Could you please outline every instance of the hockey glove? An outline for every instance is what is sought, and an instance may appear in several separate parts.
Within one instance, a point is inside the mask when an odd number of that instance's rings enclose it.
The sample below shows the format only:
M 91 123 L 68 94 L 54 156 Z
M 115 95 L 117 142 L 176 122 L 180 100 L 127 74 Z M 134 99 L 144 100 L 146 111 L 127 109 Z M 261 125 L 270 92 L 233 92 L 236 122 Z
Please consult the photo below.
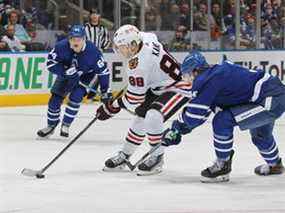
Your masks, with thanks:
M 79 79 L 82 74 L 82 71 L 77 71 L 76 67 L 73 66 L 72 65 L 69 69 L 65 70 L 64 76 L 69 79 L 76 79 L 80 80 Z
M 96 114 L 97 112 L 97 116 L 98 120 L 106 120 L 112 117 L 116 114 L 120 112 L 121 108 L 120 107 L 116 107 L 112 104 L 112 100 L 108 100 L 110 101 L 107 101 L 107 103 L 103 104 L 98 108 Z
M 191 131 L 185 123 L 182 123 L 177 120 L 175 120 L 174 122 L 173 120 L 172 127 L 167 129 L 166 129 L 164 133 L 162 138 L 163 144 L 163 145 L 168 146 L 173 145 L 177 145 L 181 142 L 182 136 L 183 135 L 191 132 Z
M 168 129 L 165 130 L 162 137 L 162 143 L 164 146 L 177 145 L 181 142 L 181 139 L 182 137 L 178 130 L 168 128 Z
M 106 93 L 102 93 L 100 98 L 102 103 L 106 104 L 111 101 L 112 97 L 112 93 L 110 92 L 104 92 Z

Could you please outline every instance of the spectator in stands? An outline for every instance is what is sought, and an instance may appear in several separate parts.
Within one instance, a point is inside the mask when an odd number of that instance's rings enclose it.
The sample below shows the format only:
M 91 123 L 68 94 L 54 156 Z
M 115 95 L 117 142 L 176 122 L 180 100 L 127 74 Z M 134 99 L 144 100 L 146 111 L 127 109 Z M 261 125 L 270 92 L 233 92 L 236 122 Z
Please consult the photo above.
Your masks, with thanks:
M 1 20 L 0 25 L 6 26 L 4 25 L 6 25 L 8 21 L 6 20 L 8 20 L 7 15 L 6 7 L 3 0 L 0 0 L 0 10 Z
M 14 25 L 15 33 L 16 37 L 22 42 L 27 42 L 31 41 L 31 39 L 30 37 L 23 26 L 23 25 L 18 23 L 19 17 L 17 11 L 14 10 L 9 13 L 9 21 L 8 19 L 9 25 Z
M 2 42 L 8 43 L 7 44 L 9 48 L 12 52 L 17 52 L 21 51 L 21 52 L 25 50 L 25 47 L 17 37 L 15 34 L 15 25 L 9 24 L 6 28 L 6 34 L 4 37 L 3 35 Z
M 222 26 L 222 16 L 220 6 L 220 4 L 216 2 L 215 1 L 212 5 L 212 15 L 216 23 L 219 27 L 220 29 Z
M 100 19 L 101 17 L 97 9 L 92 9 L 90 12 L 89 18 L 89 22 L 85 24 L 85 29 L 87 37 L 87 39 L 93 42 L 100 51 L 104 50 L 109 48 L 110 42 L 109 34 L 107 28 L 100 23 Z
M 2 41 L 2 39 L 5 34 L 5 30 L 3 26 L 3 25 L 0 24 L 0 47 L 0 51 L 4 51 L 9 50 L 9 49 L 6 43 Z M 2 16 L 0 12 L 0 22 L 1 24 L 2 18 Z
M 191 48 L 191 44 L 189 39 L 186 39 L 187 32 L 187 28 L 185 26 L 181 25 L 179 26 L 178 26 L 175 32 L 175 35 L 173 39 L 170 44 L 170 49 L 176 51 L 189 51 Z
M 148 31 L 156 31 L 160 30 L 161 24 L 161 17 L 160 17 L 158 9 L 155 7 L 151 7 L 145 14 L 145 30 Z
M 241 39 L 242 37 L 242 44 L 247 48 L 253 48 L 255 47 L 256 37 L 256 25 L 255 18 L 252 16 L 248 14 L 245 20 L 246 21 L 246 25 L 244 30 L 240 33 L 242 33 Z
M 212 12 L 208 20 L 209 22 L 210 20 L 211 35 L 211 39 L 212 41 L 216 41 L 220 39 L 222 32 L 222 18 L 221 13 L 220 6 L 219 4 L 214 2 L 212 5 Z
M 183 3 L 182 5 L 181 3 L 180 10 L 180 14 L 181 12 L 179 19 L 179 25 L 183 25 L 184 26 L 188 29 L 190 29 L 190 26 L 191 22 L 190 24 L 191 19 L 190 12 L 190 7 L 188 3 Z
M 194 27 L 194 31 L 207 31 L 208 17 L 207 12 L 207 8 L 206 4 L 201 2 L 199 5 L 199 10 L 194 15 L 194 24 L 193 22 Z
M 0 12 L 0 37 L 4 35 L 5 31 L 4 27 L 3 26 L 2 24 L 1 26 L 2 16 Z
M 222 44 L 221 48 L 224 49 L 234 49 L 235 45 L 235 26 L 234 19 L 232 15 L 228 14 L 228 15 L 224 17 L 225 30 L 224 35 L 222 38 L 222 40 L 221 44 Z
M 170 5 L 170 7 L 169 11 L 167 11 L 162 14 L 165 14 L 161 16 L 161 30 L 175 30 L 176 28 L 176 27 L 180 21 L 180 14 L 179 12 L 180 10 L 179 6 L 175 3 L 174 3 Z
M 262 28 L 261 34 L 262 38 L 261 36 L 261 41 L 264 45 L 264 48 L 267 49 L 273 49 L 272 34 L 272 29 L 270 23 L 267 19 L 262 19 L 262 25 L 261 30 Z

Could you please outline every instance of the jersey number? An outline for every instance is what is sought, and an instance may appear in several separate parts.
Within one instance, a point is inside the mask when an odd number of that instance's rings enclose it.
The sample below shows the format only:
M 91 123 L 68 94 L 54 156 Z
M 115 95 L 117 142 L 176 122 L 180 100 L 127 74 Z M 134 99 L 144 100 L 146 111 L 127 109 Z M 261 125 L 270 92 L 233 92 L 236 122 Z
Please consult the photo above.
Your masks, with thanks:
M 173 79 L 177 81 L 177 80 L 181 80 L 181 76 L 179 74 L 180 67 L 179 66 L 175 60 L 173 58 L 166 54 L 164 54 L 160 63 L 160 68 L 166 73 Z M 176 69 L 178 73 L 175 73 Z
M 143 87 L 144 85 L 144 79 L 141 77 L 136 77 L 130 76 L 129 78 L 129 82 L 132 86 Z

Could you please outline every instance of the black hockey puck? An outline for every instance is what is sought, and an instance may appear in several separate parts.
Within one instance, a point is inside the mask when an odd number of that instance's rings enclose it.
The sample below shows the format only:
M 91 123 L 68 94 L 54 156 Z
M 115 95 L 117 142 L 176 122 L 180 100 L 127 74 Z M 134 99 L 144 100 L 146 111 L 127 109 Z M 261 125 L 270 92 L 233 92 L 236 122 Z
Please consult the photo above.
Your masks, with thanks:
M 39 179 L 45 178 L 45 175 L 43 174 L 36 174 L 36 177 Z

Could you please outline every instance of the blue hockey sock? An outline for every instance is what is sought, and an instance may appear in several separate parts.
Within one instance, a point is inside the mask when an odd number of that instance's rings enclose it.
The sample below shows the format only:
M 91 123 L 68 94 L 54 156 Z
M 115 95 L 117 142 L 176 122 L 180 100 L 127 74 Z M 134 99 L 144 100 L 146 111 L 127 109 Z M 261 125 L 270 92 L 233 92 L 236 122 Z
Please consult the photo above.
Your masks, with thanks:
M 49 101 L 48 105 L 47 120 L 48 126 L 55 126 L 59 123 L 60 119 L 60 110 L 63 99 L 62 97 L 54 94 L 53 93 Z
M 64 115 L 63 120 L 63 124 L 68 126 L 72 123 L 78 112 L 80 107 L 80 103 L 72 102 L 74 101 L 69 101 L 66 106 Z
M 227 160 L 229 160 L 231 151 L 232 151 L 233 143 L 233 136 L 224 136 L 215 134 L 214 137 L 214 146 L 216 155 L 218 159 L 226 161 Z

